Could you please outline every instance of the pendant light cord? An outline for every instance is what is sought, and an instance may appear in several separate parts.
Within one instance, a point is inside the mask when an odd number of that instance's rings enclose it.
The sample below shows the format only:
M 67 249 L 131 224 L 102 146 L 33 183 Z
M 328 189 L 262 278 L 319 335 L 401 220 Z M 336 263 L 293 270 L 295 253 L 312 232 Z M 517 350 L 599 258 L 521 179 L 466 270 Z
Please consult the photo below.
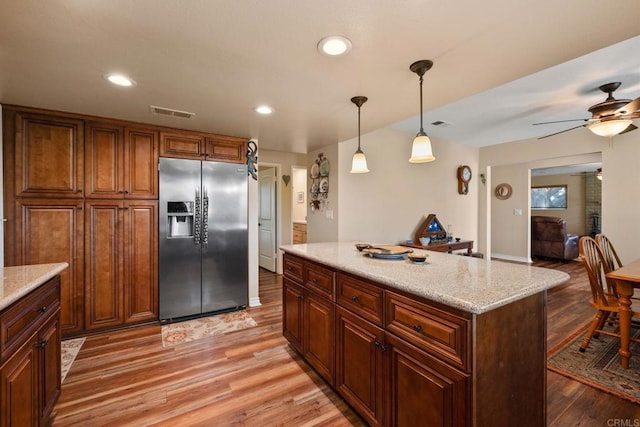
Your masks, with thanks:
M 420 75 L 419 81 L 420 87 L 420 133 L 422 134 L 424 133 L 423 126 L 423 88 L 422 90 L 423 82 L 423 75 Z
M 360 136 L 361 132 L 360 127 L 360 111 L 361 107 L 359 105 L 358 107 L 358 151 L 361 151 L 360 144 Z

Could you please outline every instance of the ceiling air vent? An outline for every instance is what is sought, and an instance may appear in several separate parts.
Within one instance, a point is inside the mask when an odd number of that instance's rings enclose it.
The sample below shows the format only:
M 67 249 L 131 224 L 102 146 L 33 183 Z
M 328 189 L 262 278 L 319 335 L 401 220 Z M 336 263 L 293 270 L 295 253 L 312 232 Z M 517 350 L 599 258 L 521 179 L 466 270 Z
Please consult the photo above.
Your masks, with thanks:
M 192 118 L 196 114 L 189 112 L 183 111 L 162 107 L 155 106 L 151 105 L 149 110 L 154 114 L 174 117 L 188 119 Z
M 445 127 L 453 125 L 453 123 L 447 122 L 440 120 L 430 123 L 432 124 L 430 125 L 441 127 Z

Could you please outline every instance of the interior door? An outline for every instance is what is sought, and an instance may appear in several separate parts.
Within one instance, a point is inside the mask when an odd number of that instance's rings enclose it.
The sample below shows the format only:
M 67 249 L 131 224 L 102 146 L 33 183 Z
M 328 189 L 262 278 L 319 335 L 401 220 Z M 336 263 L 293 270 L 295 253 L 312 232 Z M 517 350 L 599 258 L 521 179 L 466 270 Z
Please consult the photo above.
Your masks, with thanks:
M 275 273 L 277 260 L 276 207 L 276 168 L 271 168 L 259 169 L 259 266 Z

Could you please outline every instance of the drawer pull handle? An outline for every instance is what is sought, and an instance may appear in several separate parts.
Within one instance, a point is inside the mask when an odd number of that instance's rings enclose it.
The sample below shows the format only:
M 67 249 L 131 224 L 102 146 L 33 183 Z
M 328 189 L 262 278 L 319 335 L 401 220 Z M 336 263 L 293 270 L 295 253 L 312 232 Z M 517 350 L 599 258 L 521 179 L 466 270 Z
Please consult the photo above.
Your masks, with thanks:
M 40 341 L 37 346 L 40 348 L 44 348 L 48 344 L 48 340 L 45 339 L 45 340 Z
M 358 297 L 357 295 L 353 295 L 351 298 L 351 300 L 357 303 L 359 302 Z
M 376 348 L 380 348 L 381 350 L 381 351 L 385 352 L 388 348 L 388 347 L 384 345 L 377 341 L 375 341 L 374 344 Z
M 42 313 L 45 313 L 47 309 L 47 306 L 42 306 L 38 311 Z
M 311 278 L 311 282 L 315 283 L 313 284 L 318 284 L 318 280 L 317 278 L 313 278 L 312 280 Z
M 420 332 L 422 330 L 422 326 L 418 324 L 417 324 L 413 326 L 412 325 L 412 329 L 417 332 Z

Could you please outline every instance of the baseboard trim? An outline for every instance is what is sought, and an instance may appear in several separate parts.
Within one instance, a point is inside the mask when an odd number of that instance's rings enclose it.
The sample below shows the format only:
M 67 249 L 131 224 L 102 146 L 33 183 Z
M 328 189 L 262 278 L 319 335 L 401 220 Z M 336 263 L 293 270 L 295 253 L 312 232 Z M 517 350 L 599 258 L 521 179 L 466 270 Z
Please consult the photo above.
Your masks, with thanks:
M 532 263 L 532 259 L 525 257 L 520 257 L 509 255 L 504 254 L 492 253 L 491 255 L 491 259 L 502 259 L 504 260 L 518 262 L 530 264 Z
M 252 307 L 256 307 L 261 306 L 260 298 L 258 297 L 253 297 L 255 298 L 250 298 L 249 302 L 249 306 Z

